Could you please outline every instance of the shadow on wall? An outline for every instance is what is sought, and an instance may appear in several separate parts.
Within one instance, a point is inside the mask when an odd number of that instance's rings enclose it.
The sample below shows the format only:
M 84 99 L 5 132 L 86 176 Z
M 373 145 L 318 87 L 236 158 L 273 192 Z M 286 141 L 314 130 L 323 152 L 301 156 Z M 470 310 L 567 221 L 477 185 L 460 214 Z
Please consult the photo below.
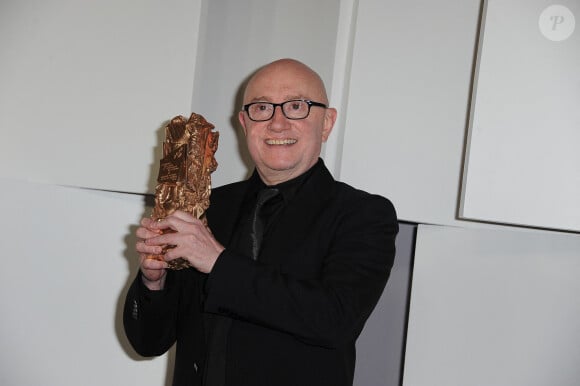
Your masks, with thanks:
M 139 256 L 135 250 L 135 246 L 137 239 L 135 233 L 139 225 L 129 225 L 128 231 L 124 239 L 126 247 L 122 257 L 126 258 L 128 275 L 127 280 L 120 293 L 117 301 L 114 322 L 114 330 L 121 347 L 127 356 L 133 360 L 145 362 L 155 358 L 145 358 L 136 353 L 132 347 L 125 334 L 123 324 L 123 314 L 125 299 L 128 291 L 139 270 Z M 165 380 L 164 386 L 171 386 L 173 379 L 173 371 L 175 360 L 175 345 L 166 353 L 167 361 Z M 147 218 L 150 214 L 154 205 L 154 196 L 150 195 L 143 195 L 144 210 L 142 216 Z

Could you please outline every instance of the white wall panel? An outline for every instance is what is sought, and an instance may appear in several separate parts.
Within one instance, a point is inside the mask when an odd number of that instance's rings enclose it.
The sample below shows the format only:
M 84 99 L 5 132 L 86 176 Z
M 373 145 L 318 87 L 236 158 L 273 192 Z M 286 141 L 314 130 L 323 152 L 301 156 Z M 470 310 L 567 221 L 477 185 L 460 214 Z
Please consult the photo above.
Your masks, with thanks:
M 480 41 L 476 85 L 474 92 L 469 135 L 469 148 L 467 152 L 461 216 L 465 218 L 502 223 L 580 231 L 580 76 L 580 29 L 576 24 L 580 19 L 580 0 L 560 1 L 557 6 L 550 0 L 516 0 L 504 1 L 488 0 Z
M 200 0 L 125 0 L 80 1 L 64 0 L 3 0 L 0 7 L 0 128 L 2 135 L 0 150 L 0 176 L 35 181 L 136 192 L 152 191 L 157 172 L 159 144 L 163 134 L 160 128 L 169 119 L 179 114 L 189 115 L 194 72 Z
M 420 225 L 417 234 L 403 386 L 577 386 L 580 373 L 580 304 L 577 297 L 580 292 L 580 235 L 543 232 L 469 229 Z
M 401 219 L 412 221 L 449 224 L 455 222 L 460 184 L 464 138 L 466 127 L 469 96 L 480 4 L 480 0 L 407 1 L 359 0 L 348 107 L 340 176 L 342 180 L 391 198 Z
M 138 258 L 133 249 L 135 228 L 144 211 L 144 197 L 29 183 L 0 178 L 0 211 L 3 217 L 0 227 L 0 243 L 2 247 L 3 265 L 0 271 L 0 307 L 2 314 L 0 325 L 0 384 L 8 386 L 61 385 L 127 385 L 160 386 L 164 384 L 167 356 L 145 361 L 138 358 L 129 346 L 122 328 L 121 315 L 125 292 L 136 270 Z

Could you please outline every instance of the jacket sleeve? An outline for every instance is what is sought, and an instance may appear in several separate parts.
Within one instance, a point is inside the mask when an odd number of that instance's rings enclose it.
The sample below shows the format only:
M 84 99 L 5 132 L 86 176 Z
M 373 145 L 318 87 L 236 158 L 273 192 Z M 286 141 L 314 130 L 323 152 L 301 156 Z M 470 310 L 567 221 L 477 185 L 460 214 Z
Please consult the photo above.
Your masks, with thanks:
M 395 238 L 398 231 L 398 225 L 395 211 L 390 201 L 380 196 L 366 195 L 337 209 L 326 229 L 319 230 L 320 240 L 311 240 L 313 244 L 325 244 L 323 256 L 316 256 L 321 262 L 319 271 L 315 278 L 302 278 L 282 270 L 277 266 L 256 262 L 226 249 L 219 258 L 210 275 L 206 286 L 207 296 L 205 304 L 205 311 L 241 319 L 292 334 L 297 338 L 307 343 L 324 347 L 335 347 L 356 340 L 366 321 L 379 299 L 388 279 L 395 255 Z
M 125 333 L 136 352 L 143 356 L 158 356 L 163 354 L 172 346 L 176 339 L 176 331 L 177 303 L 178 297 L 173 282 L 171 273 L 168 273 L 165 290 L 156 291 L 150 290 L 143 284 L 140 271 L 128 290 L 124 306 L 123 319 Z

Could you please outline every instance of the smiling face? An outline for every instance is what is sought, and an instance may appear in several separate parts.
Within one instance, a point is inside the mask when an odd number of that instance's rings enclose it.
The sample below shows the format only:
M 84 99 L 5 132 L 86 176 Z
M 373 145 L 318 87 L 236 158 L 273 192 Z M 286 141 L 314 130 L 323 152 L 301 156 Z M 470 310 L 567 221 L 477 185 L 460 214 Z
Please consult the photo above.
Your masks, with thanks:
M 274 116 L 270 120 L 262 122 L 253 122 L 243 110 L 238 115 L 245 134 L 249 152 L 263 181 L 270 186 L 295 178 L 305 172 L 317 162 L 323 142 L 327 140 L 336 119 L 336 110 L 332 108 L 325 108 L 313 106 L 307 118 L 299 120 L 286 119 L 279 106 L 275 108 Z M 323 82 L 317 74 L 302 63 L 287 58 L 272 63 L 259 70 L 248 82 L 244 95 L 243 104 L 260 101 L 264 102 L 279 103 L 295 99 L 306 99 L 327 104 L 328 102 Z

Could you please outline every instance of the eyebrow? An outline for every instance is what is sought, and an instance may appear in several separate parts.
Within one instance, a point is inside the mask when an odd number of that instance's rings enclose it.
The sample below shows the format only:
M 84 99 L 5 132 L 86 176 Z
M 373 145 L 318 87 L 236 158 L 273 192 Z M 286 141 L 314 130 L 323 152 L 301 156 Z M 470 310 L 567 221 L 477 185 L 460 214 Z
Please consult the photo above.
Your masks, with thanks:
M 293 95 L 289 96 L 287 95 L 284 100 L 280 103 L 291 100 L 309 100 L 310 98 L 303 96 L 299 96 Z M 250 102 L 250 103 L 255 102 L 271 102 L 270 98 L 264 96 L 260 96 L 260 97 L 253 98 Z

